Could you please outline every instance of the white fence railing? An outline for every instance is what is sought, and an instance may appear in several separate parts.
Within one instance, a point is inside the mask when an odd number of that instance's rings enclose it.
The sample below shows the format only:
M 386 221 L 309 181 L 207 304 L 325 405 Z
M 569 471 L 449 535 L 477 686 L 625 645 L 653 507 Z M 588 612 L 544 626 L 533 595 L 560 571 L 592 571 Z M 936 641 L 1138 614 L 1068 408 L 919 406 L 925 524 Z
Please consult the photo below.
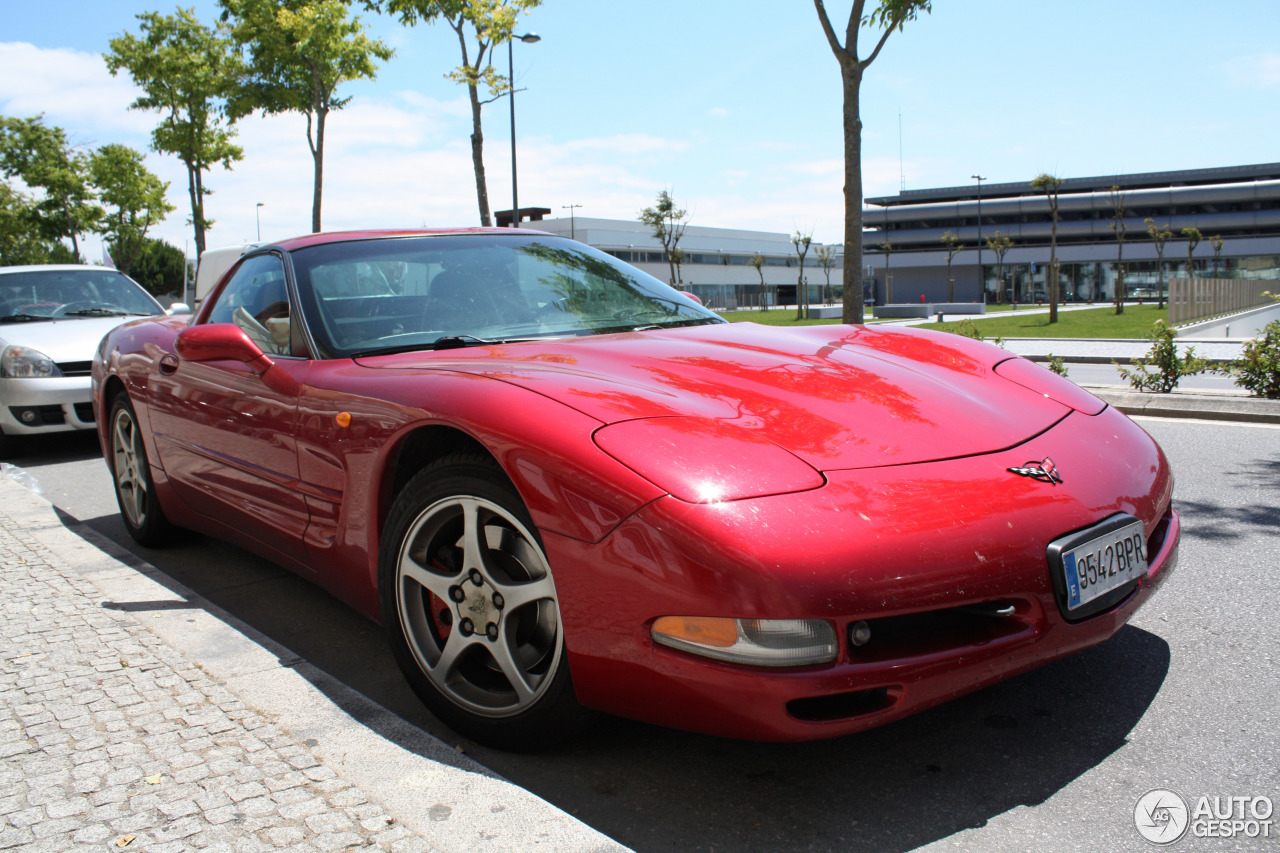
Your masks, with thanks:
M 1271 304 L 1272 300 L 1263 292 L 1280 290 L 1276 281 L 1270 280 L 1183 278 L 1172 278 L 1169 282 L 1169 323 L 1175 326 Z

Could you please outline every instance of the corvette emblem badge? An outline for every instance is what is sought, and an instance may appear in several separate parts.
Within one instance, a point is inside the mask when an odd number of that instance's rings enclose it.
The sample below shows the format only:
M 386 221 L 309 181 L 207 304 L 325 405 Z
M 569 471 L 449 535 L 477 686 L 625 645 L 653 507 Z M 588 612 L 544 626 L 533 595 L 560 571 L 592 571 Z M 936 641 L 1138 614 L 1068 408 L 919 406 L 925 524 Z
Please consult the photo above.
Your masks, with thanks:
M 1047 457 L 1041 461 L 1029 461 L 1021 467 L 1011 467 L 1006 470 L 1012 473 L 1055 485 L 1064 482 L 1055 464 L 1051 458 Z

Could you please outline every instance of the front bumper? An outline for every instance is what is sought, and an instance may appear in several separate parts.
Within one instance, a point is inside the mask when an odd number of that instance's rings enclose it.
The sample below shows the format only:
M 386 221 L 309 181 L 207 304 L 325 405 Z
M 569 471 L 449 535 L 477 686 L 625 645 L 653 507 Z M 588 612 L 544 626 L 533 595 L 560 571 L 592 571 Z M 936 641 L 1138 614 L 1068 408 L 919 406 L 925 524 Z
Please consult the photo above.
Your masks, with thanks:
M 596 546 L 547 535 L 544 539 L 556 576 L 575 687 L 582 703 L 607 712 L 683 729 L 752 740 L 805 740 L 839 736 L 884 724 L 1102 642 L 1119 630 L 1176 566 L 1180 520 L 1171 505 L 1172 480 L 1160 449 L 1133 423 L 1111 410 L 1095 417 L 1073 415 L 1058 427 L 1014 450 L 967 459 L 828 474 L 828 485 L 810 492 L 713 505 L 694 505 L 663 497 L 643 508 Z M 663 615 L 829 619 L 841 640 L 838 659 L 830 664 L 790 671 L 725 664 L 658 646 L 648 636 L 653 621 Z M 1148 569 L 1117 604 L 1085 620 L 1068 622 L 1056 599 L 1045 546 L 1067 532 L 1085 529 L 1119 511 L 1143 520 L 1148 542 Z M 1006 469 L 1051 455 L 1065 475 L 1062 486 L 1012 476 Z M 863 619 L 871 624 L 872 641 L 858 649 L 849 642 L 849 627 Z
M 91 397 L 91 381 L 89 376 L 75 376 L 43 379 L 16 379 L 0 378 L 0 431 L 7 435 L 30 435 L 77 430 L 93 429 L 95 425 Z

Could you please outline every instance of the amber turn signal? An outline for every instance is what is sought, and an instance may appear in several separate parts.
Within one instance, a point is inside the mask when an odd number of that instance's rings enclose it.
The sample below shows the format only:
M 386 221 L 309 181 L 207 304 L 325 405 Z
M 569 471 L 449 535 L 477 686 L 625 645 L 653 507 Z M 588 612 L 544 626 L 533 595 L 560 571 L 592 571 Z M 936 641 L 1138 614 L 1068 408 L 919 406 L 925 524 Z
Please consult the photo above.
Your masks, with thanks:
M 660 618 L 654 624 L 652 630 L 653 635 L 694 644 L 726 648 L 732 647 L 738 640 L 737 620 L 731 618 L 709 617 L 677 617 L 669 616 Z
M 660 617 L 651 627 L 651 636 L 656 643 L 693 654 L 718 660 L 749 665 L 774 667 L 805 666 L 828 663 L 835 660 L 838 650 L 834 626 L 825 620 L 813 619 L 782 619 L 772 620 L 713 617 Z

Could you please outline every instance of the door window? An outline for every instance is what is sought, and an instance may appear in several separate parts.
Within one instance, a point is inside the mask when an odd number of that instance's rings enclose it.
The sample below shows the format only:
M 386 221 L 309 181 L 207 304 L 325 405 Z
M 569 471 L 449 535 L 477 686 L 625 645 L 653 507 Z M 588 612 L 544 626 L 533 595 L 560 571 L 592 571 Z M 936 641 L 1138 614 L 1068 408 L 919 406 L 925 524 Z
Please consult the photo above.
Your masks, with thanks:
M 208 323 L 233 323 L 242 329 L 266 354 L 291 354 L 291 313 L 282 260 L 277 255 L 267 254 L 246 259 L 220 293 L 208 316 Z

